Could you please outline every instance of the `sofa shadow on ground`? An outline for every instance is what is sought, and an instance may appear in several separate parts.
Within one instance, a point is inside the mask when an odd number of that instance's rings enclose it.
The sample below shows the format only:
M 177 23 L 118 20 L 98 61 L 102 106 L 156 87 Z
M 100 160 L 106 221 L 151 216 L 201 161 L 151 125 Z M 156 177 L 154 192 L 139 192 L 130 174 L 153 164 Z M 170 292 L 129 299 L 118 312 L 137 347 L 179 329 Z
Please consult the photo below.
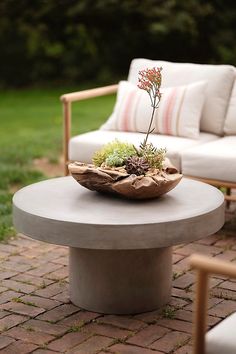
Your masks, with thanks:
M 186 176 L 203 181 L 218 187 L 226 187 L 226 199 L 236 201 L 235 195 L 230 195 L 230 190 L 236 188 L 236 69 L 229 65 L 215 65 L 167 62 L 145 59 L 134 59 L 131 63 L 127 81 L 120 82 L 119 85 L 114 85 L 88 90 L 66 94 L 61 97 L 64 110 L 64 152 L 65 174 L 68 174 L 67 164 L 71 161 L 78 161 L 90 163 L 93 155 L 102 145 L 115 139 L 133 143 L 138 146 L 143 139 L 143 134 L 147 129 L 150 106 L 147 101 L 148 97 L 147 93 L 137 88 L 138 75 L 139 71 L 147 68 L 162 67 L 163 71 L 162 90 L 163 94 L 161 102 L 155 118 L 155 130 L 150 136 L 150 141 L 157 147 L 167 147 L 167 155 L 175 166 Z M 72 102 L 117 92 L 117 100 L 112 114 L 99 130 L 71 137 L 71 106 Z

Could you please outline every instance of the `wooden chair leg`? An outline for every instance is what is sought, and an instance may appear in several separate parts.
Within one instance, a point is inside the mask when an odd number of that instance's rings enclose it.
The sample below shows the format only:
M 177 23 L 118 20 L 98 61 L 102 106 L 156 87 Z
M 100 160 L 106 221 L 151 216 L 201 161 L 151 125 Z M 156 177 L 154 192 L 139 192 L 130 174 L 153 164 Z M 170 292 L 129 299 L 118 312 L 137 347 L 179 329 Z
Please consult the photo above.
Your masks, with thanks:
M 69 154 L 68 151 L 68 146 L 71 133 L 71 103 L 69 102 L 63 102 L 63 107 L 64 125 L 64 167 L 64 173 L 66 177 L 69 174 L 68 167 Z
M 196 298 L 195 318 L 194 339 L 195 343 L 194 348 L 194 354 L 205 354 L 205 336 L 207 325 L 207 313 L 208 291 L 208 273 L 202 270 L 198 270 L 198 272 L 197 277 L 198 277 L 197 281 Z

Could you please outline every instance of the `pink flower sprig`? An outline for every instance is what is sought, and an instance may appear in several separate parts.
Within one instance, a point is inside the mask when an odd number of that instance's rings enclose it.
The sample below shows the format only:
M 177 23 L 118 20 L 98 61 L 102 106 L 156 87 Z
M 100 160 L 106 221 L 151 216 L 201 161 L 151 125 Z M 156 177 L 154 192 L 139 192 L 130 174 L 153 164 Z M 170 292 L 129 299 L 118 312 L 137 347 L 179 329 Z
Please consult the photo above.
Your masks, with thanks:
M 161 99 L 161 95 L 160 88 L 162 80 L 162 73 L 161 75 L 162 68 L 155 68 L 155 67 L 151 69 L 147 69 L 139 71 L 138 85 L 137 86 L 141 89 L 146 90 L 149 95 L 151 102 L 151 106 L 153 109 L 149 125 L 148 131 L 146 135 L 145 139 L 142 145 L 145 147 L 147 143 L 147 141 L 149 134 L 155 129 L 151 130 L 155 111 L 158 107 Z
M 139 82 L 137 86 L 141 89 L 147 91 L 150 97 L 151 102 L 151 106 L 157 108 L 159 104 L 161 97 L 160 88 L 162 80 L 162 76 L 161 74 L 162 68 L 155 68 L 155 67 L 151 69 L 147 69 L 139 71 L 140 78 L 139 76 L 138 80 Z

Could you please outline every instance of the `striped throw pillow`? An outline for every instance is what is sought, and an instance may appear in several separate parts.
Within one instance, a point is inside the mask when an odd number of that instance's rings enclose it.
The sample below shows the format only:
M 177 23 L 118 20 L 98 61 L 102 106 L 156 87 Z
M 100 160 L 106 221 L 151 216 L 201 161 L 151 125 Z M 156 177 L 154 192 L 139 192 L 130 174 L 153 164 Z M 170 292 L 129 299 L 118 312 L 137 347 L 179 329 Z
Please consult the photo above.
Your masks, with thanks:
M 202 81 L 187 85 L 167 88 L 161 88 L 162 96 L 159 107 L 155 112 L 153 123 L 153 133 L 185 137 L 196 139 L 199 137 L 200 120 L 204 101 L 204 93 L 207 83 Z M 138 88 L 129 82 L 122 80 L 119 84 L 116 103 L 112 114 L 104 125 L 99 129 L 106 130 L 125 131 L 146 133 L 148 128 L 152 112 L 152 109 L 149 96 L 147 92 Z

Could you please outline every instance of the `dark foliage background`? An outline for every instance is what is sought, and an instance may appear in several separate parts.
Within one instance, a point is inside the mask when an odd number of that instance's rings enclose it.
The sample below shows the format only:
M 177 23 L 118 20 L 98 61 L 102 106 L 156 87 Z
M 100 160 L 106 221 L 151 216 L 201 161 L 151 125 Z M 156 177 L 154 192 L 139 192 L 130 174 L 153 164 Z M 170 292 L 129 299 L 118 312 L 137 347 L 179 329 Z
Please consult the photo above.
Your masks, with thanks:
M 0 87 L 18 87 L 42 84 L 76 84 L 88 81 L 103 83 L 115 82 L 119 79 L 126 76 L 130 62 L 135 57 L 142 57 L 184 62 L 186 61 L 204 63 L 226 63 L 236 65 L 236 0 L 228 0 L 105 0 L 0 0 Z

